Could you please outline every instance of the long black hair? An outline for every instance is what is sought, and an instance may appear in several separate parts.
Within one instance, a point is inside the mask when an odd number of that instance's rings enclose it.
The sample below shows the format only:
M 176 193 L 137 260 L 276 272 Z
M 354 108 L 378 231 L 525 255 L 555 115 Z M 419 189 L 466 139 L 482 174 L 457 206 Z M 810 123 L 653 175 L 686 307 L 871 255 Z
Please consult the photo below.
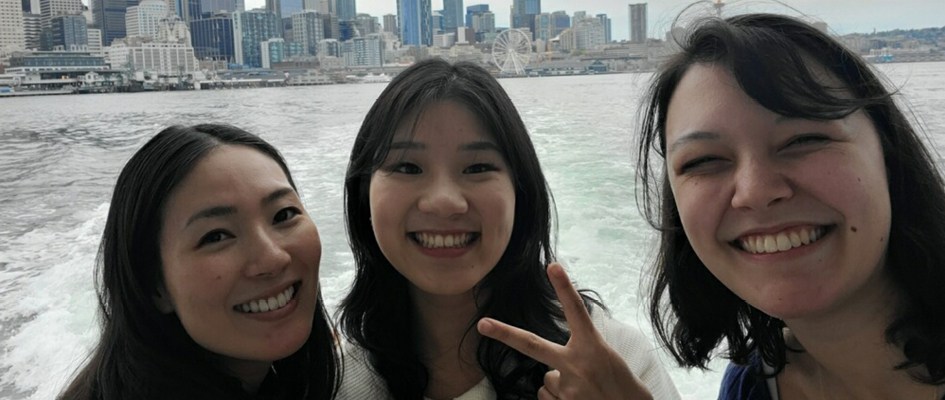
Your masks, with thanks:
M 523 121 L 506 93 L 495 78 L 476 64 L 461 62 L 453 65 L 441 59 L 429 59 L 415 64 L 398 75 L 380 95 L 365 118 L 352 150 L 345 181 L 346 220 L 349 238 L 357 269 L 353 287 L 341 304 L 339 325 L 350 340 L 367 350 L 373 367 L 383 378 L 394 399 L 422 399 L 428 385 L 428 375 L 414 345 L 416 336 L 407 280 L 399 274 L 381 252 L 371 227 L 369 189 L 372 175 L 386 158 L 396 129 L 429 106 L 442 101 L 455 101 L 473 113 L 495 140 L 509 168 L 515 192 L 514 225 L 509 244 L 498 263 L 477 287 L 477 315 L 470 321 L 469 330 L 482 317 L 488 316 L 528 330 L 556 343 L 565 344 L 570 334 L 563 327 L 563 313 L 545 273 L 545 265 L 553 260 L 552 237 L 553 202 L 536 153 Z M 548 368 L 499 342 L 483 337 L 477 348 L 477 361 L 500 398 L 534 398 Z
M 658 335 L 681 365 L 705 368 L 712 354 L 724 338 L 727 345 L 726 355 L 737 363 L 746 363 L 754 350 L 779 372 L 786 362 L 783 322 L 747 304 L 716 279 L 696 255 L 683 230 L 665 169 L 660 173 L 654 170 L 653 153 L 665 160 L 665 128 L 669 102 L 678 84 L 691 65 L 705 63 L 727 68 L 747 95 L 769 110 L 787 117 L 820 120 L 841 119 L 861 109 L 869 117 L 880 137 L 887 174 L 891 208 L 891 226 L 885 266 L 904 301 L 886 330 L 886 340 L 902 349 L 907 359 L 899 368 L 924 366 L 928 374 L 914 374 L 921 382 L 941 384 L 945 379 L 945 292 L 940 289 L 945 280 L 945 186 L 932 157 L 912 125 L 895 103 L 894 97 L 863 59 L 823 32 L 802 21 L 790 17 L 768 14 L 746 14 L 725 19 L 711 18 L 696 22 L 681 41 L 679 53 L 670 58 L 655 76 L 642 111 L 642 127 L 638 144 L 637 177 L 642 185 L 637 197 L 648 221 L 660 230 L 660 243 L 649 307 L 651 320 Z M 830 88 L 816 71 L 821 68 L 841 86 Z
M 97 288 L 102 331 L 100 340 L 89 361 L 60 396 L 63 400 L 174 399 L 188 398 L 215 399 L 253 398 L 244 392 L 238 379 L 223 372 L 214 354 L 200 346 L 187 334 L 175 313 L 160 313 L 153 299 L 162 280 L 159 240 L 165 206 L 169 195 L 194 167 L 214 149 L 223 145 L 245 146 L 261 152 L 279 164 L 294 189 L 295 184 L 282 157 L 276 149 L 255 135 L 231 126 L 204 124 L 189 127 L 175 126 L 162 130 L 133 155 L 121 171 L 114 190 L 96 264 Z M 306 343 L 296 353 L 273 364 L 279 378 L 273 392 L 259 397 L 277 399 L 328 399 L 333 397 L 339 385 L 340 360 L 334 333 L 319 294 L 312 331 Z

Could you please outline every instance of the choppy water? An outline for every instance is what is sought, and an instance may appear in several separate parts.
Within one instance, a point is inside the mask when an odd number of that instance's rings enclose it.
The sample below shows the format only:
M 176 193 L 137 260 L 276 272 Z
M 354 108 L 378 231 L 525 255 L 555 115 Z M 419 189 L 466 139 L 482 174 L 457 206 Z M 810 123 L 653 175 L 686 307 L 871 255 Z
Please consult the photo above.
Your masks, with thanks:
M 94 344 L 98 333 L 92 271 L 96 251 L 114 181 L 122 165 L 145 140 L 167 125 L 225 121 L 262 135 L 284 152 L 309 210 L 320 229 L 323 246 L 321 278 L 326 301 L 333 307 L 351 282 L 353 265 L 343 230 L 342 182 L 348 151 L 364 115 L 384 86 L 380 85 L 341 85 L 333 86 L 216 91 L 19 98 L 0 100 L 0 398 L 51 400 Z M 652 252 L 652 232 L 640 217 L 634 202 L 631 131 L 637 101 L 650 75 L 625 75 L 502 80 L 530 129 L 556 200 L 559 218 L 558 254 L 581 286 L 597 290 L 618 319 L 650 332 L 639 294 L 641 277 Z M 881 65 L 903 93 L 933 139 L 945 139 L 945 63 Z M 686 399 L 715 398 L 722 362 L 713 373 L 689 372 L 669 367 L 678 387 Z

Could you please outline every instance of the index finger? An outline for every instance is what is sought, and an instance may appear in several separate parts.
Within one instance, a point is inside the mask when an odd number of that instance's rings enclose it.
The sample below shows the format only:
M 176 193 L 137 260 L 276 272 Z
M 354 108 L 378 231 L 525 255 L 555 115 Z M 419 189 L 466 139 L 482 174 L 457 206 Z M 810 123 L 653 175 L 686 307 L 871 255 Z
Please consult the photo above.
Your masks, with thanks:
M 546 272 L 561 304 L 571 333 L 571 337 L 580 341 L 596 337 L 598 334 L 593 324 L 582 296 L 579 293 L 574 287 L 562 266 L 558 263 L 550 263 Z
M 500 322 L 491 318 L 482 318 L 477 324 L 478 331 L 483 335 L 501 342 L 533 359 L 554 369 L 560 368 L 562 364 L 564 347 L 558 344 L 549 341 L 529 331 Z

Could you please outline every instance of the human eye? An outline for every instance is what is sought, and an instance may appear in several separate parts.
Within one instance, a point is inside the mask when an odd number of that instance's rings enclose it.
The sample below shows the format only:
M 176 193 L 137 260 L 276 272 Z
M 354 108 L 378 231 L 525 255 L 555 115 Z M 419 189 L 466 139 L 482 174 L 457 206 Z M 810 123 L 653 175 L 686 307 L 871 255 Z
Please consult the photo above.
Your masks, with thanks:
M 723 160 L 722 158 L 711 155 L 704 156 L 695 157 L 681 164 L 677 172 L 678 174 L 697 173 L 711 168 L 720 164 Z
M 496 165 L 488 163 L 477 163 L 466 167 L 463 171 L 464 174 L 475 174 L 497 171 L 500 169 Z
M 279 210 L 274 216 L 273 221 L 276 224 L 284 222 L 289 220 L 303 213 L 299 208 L 293 206 L 289 206 Z
M 392 164 L 385 169 L 390 173 L 395 173 L 412 175 L 419 174 L 422 172 L 421 168 L 415 164 L 408 162 L 398 162 L 393 164 Z
M 197 247 L 199 248 L 221 242 L 234 236 L 228 232 L 224 230 L 216 229 L 218 230 L 213 230 L 205 234 L 199 239 Z
M 783 148 L 788 148 L 800 146 L 804 146 L 825 143 L 830 141 L 830 139 L 827 135 L 818 133 L 809 133 L 795 136 L 789 139 Z

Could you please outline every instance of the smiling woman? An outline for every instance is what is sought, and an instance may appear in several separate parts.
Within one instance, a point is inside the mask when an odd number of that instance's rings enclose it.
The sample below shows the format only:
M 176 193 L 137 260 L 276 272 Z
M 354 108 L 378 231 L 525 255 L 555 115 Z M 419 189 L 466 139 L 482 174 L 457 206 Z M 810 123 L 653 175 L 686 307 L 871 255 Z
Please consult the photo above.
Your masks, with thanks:
M 256 136 L 231 126 L 199 125 L 191 127 L 170 127 L 156 135 L 127 162 L 116 184 L 99 256 L 102 338 L 87 364 L 60 398 L 65 399 L 228 399 L 251 398 L 282 399 L 327 399 L 333 397 L 339 377 L 333 333 L 319 294 L 318 273 L 321 250 L 317 229 L 302 205 L 284 160 L 273 147 Z
M 419 62 L 399 74 L 377 99 L 363 123 L 352 150 L 345 183 L 347 228 L 357 268 L 353 287 L 342 303 L 340 324 L 349 341 L 345 349 L 345 375 L 339 396 L 354 399 L 453 399 L 616 398 L 620 397 L 674 399 L 679 396 L 642 333 L 609 318 L 598 301 L 574 290 L 560 266 L 553 263 L 551 227 L 554 212 L 550 194 L 534 148 L 523 121 L 500 84 L 479 65 L 432 59 Z M 517 330 L 497 321 L 507 322 L 525 330 Z
M 661 233 L 650 310 L 656 332 L 682 365 L 705 368 L 719 343 L 726 340 L 725 354 L 733 361 L 723 381 L 719 399 L 940 399 L 945 376 L 945 303 L 940 286 L 945 282 L 945 185 L 924 145 L 872 68 L 838 42 L 805 22 L 773 14 L 746 14 L 725 19 L 711 18 L 693 24 L 681 44 L 681 50 L 656 74 L 645 105 L 638 164 L 646 215 Z M 651 170 L 655 156 L 665 167 L 658 176 Z

